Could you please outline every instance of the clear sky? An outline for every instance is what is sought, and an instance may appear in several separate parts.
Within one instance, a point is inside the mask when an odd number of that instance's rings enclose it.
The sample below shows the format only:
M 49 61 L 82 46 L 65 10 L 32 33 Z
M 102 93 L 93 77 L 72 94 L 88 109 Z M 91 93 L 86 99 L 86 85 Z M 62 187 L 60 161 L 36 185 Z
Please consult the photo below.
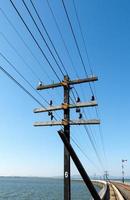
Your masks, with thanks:
M 129 76 L 130 72 L 130 0 L 75 0 L 76 5 L 86 43 L 92 67 L 95 74 L 99 77 L 99 81 L 95 83 L 98 100 L 101 122 L 101 126 L 106 154 L 106 159 L 104 155 L 100 136 L 99 127 L 91 127 L 93 137 L 95 138 L 97 151 L 103 163 L 103 169 L 102 169 L 85 131 L 83 127 L 71 127 L 71 134 L 91 160 L 95 163 L 96 167 L 92 165 L 73 143 L 72 144 L 88 172 L 91 175 L 97 174 L 102 175 L 104 170 L 108 170 L 110 175 L 121 176 L 121 159 L 129 159 L 125 167 L 126 175 L 130 175 L 130 162 L 129 158 L 130 152 L 130 118 L 129 116 L 130 108 L 129 104 L 130 100 L 129 88 L 130 80 Z M 40 106 L 23 92 L 19 87 L 0 71 L 0 88 L 1 92 L 0 103 L 0 175 L 40 176 L 58 176 L 63 175 L 63 145 L 57 133 L 60 127 L 53 127 L 37 128 L 33 127 L 33 122 L 41 120 L 42 121 L 50 120 L 47 114 L 34 114 L 33 109 Z M 36 87 L 38 83 L 38 78 L 46 84 L 58 81 L 54 74 L 24 26 L 11 4 L 9 0 L 4 0 L 0 2 L 1 11 L 0 9 L 0 52 L 4 54 L 31 84 Z M 46 0 L 36 0 L 35 5 L 68 71 L 71 79 L 77 78 L 73 69 L 55 25 Z M 74 64 L 75 71 L 79 74 L 80 78 L 84 78 L 85 74 L 65 15 L 61 0 L 52 0 L 50 3 L 54 12 Z M 63 77 L 57 67 L 36 28 L 28 14 L 21 0 L 13 1 L 29 27 L 49 59 L 61 80 Z M 90 71 L 75 14 L 72 0 L 64 0 L 73 25 L 73 26 L 86 67 L 89 75 Z M 0 65 L 5 69 L 23 85 L 40 101 L 46 106 L 47 105 L 21 78 L 0 55 Z M 54 105 L 62 104 L 63 98 L 63 93 L 61 88 L 40 92 L 46 100 L 53 100 Z M 90 90 L 88 84 L 84 84 L 80 87 L 76 86 L 82 101 L 89 101 L 91 97 Z M 3 14 L 3 10 L 25 42 L 36 57 L 32 56 Z M 36 20 L 39 27 L 50 45 L 45 33 L 30 3 L 30 0 L 25 1 Z M 88 118 L 96 118 L 95 109 L 85 109 Z M 72 174 L 78 174 L 78 172 L 72 163 Z M 74 110 L 71 115 L 73 119 L 78 117 Z M 13 45 L 16 51 L 10 46 L 7 40 Z M 35 72 L 35 77 L 31 72 L 30 68 Z M 62 111 L 59 114 L 62 119 Z

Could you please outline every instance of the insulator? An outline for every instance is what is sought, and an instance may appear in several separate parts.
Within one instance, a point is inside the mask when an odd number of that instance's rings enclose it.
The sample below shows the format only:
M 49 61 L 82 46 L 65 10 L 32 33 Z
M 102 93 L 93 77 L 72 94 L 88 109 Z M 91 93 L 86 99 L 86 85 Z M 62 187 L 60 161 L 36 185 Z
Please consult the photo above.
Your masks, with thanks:
M 54 117 L 52 113 L 51 118 L 52 121 Z
M 80 102 L 80 98 L 78 96 L 76 101 L 77 103 Z
M 51 116 L 52 114 L 52 112 L 50 110 L 48 113 L 48 116 Z
M 82 113 L 79 113 L 79 119 L 82 119 Z
M 42 86 L 42 81 L 39 81 L 39 84 L 37 85 Z
M 91 100 L 92 101 L 96 100 L 95 99 L 94 95 L 92 95 Z
M 53 103 L 51 99 L 49 104 L 51 107 Z
M 80 108 L 76 108 L 76 112 L 79 113 L 80 113 Z

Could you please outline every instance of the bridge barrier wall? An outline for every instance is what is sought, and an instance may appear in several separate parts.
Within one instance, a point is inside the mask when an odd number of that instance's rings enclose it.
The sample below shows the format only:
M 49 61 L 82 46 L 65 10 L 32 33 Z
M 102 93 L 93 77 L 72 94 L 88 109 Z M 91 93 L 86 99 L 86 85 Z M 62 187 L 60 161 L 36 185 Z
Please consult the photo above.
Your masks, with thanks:
M 106 196 L 108 189 L 108 185 L 106 181 L 97 180 L 93 180 L 92 182 L 100 187 L 101 187 L 103 188 L 99 191 L 99 195 L 102 200 L 104 200 Z
M 112 184 L 111 184 L 116 194 L 117 200 L 124 200 L 124 199 L 121 194 L 119 190 Z

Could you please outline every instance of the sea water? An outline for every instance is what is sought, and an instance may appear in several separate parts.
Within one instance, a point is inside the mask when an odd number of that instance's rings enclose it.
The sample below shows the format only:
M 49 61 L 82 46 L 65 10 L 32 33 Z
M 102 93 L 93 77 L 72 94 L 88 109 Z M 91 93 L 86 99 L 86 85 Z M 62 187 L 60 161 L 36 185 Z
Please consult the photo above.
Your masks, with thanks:
M 14 177 L 0 177 L 0 200 L 63 200 L 63 181 L 62 179 L 50 178 L 42 178 Z M 72 180 L 72 200 L 86 200 L 91 198 L 91 196 L 89 192 L 83 182 L 83 181 L 74 180 L 73 182 Z M 99 191 L 98 187 L 95 188 Z

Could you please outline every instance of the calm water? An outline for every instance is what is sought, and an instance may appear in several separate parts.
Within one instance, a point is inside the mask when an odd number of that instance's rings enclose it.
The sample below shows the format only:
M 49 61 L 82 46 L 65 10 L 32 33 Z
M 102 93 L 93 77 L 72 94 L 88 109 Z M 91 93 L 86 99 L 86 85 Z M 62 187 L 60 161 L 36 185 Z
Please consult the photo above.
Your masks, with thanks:
M 47 178 L 22 178 L 4 177 L 0 177 L 0 200 L 63 200 L 63 180 Z M 72 184 L 72 200 L 83 200 L 90 199 L 90 196 L 88 191 L 87 191 L 85 186 L 82 181 L 73 181 Z M 99 190 L 99 188 L 96 189 Z

